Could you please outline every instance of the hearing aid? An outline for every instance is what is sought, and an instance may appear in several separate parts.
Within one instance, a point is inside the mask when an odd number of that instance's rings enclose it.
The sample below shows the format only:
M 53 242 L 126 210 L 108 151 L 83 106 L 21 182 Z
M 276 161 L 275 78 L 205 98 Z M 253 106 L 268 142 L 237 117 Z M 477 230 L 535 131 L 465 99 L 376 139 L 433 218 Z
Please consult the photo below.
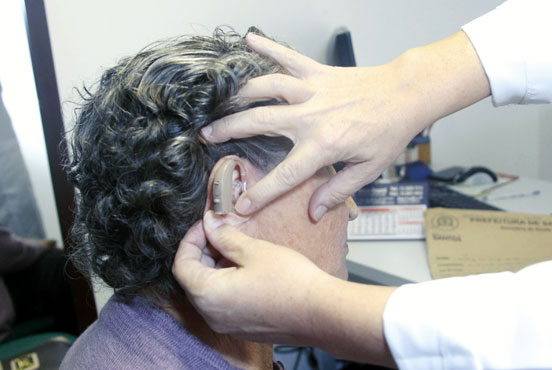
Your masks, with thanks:
M 223 215 L 233 211 L 235 202 L 239 196 L 240 193 L 246 190 L 246 182 L 238 179 L 240 167 L 237 161 L 233 159 L 227 159 L 220 165 L 215 174 L 213 185 L 213 201 L 215 214 Z M 238 175 L 234 179 L 235 169 L 238 168 Z

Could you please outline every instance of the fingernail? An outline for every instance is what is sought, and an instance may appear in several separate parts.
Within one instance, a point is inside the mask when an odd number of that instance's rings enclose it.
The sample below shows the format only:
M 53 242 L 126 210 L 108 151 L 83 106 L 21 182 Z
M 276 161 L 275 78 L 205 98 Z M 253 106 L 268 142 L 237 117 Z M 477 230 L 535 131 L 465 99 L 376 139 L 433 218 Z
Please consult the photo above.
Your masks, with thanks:
M 214 212 L 210 211 L 205 214 L 204 218 L 204 222 L 206 226 L 210 229 L 214 230 L 224 224 L 222 217 L 219 217 L 215 216 Z
M 329 209 L 325 206 L 322 205 L 317 207 L 314 213 L 314 217 L 315 221 L 319 221 L 326 213 L 328 210 Z
M 213 130 L 211 126 L 207 126 L 201 129 L 202 136 L 206 137 L 210 136 Z
M 243 198 L 238 199 L 237 204 L 236 202 L 235 208 L 237 212 L 243 215 L 248 215 L 251 209 L 251 201 L 247 198 L 241 197 Z

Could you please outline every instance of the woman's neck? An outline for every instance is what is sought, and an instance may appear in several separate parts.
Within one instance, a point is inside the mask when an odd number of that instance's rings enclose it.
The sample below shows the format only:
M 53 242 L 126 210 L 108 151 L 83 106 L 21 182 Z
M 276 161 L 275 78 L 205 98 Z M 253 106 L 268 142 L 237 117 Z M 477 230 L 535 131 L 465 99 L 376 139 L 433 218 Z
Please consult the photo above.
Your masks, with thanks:
M 220 334 L 213 331 L 190 303 L 183 297 L 170 304 L 158 305 L 176 320 L 192 334 L 219 353 L 232 365 L 244 369 L 273 369 L 273 361 L 272 344 L 267 344 L 240 340 L 224 334 Z

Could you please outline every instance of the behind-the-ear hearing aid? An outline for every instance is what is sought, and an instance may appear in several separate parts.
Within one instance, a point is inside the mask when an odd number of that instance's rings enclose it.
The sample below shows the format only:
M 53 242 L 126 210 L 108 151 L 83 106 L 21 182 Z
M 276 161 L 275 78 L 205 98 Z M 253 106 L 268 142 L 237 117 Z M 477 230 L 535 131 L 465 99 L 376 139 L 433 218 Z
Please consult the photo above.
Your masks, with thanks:
M 238 177 L 234 178 L 235 168 L 239 168 L 237 173 L 239 177 L 239 173 L 240 167 L 236 160 L 232 159 L 227 159 L 220 165 L 215 174 L 213 186 L 213 201 L 215 214 L 223 215 L 233 211 L 235 201 L 241 192 L 245 191 L 246 187 L 245 181 L 242 178 L 241 181 Z

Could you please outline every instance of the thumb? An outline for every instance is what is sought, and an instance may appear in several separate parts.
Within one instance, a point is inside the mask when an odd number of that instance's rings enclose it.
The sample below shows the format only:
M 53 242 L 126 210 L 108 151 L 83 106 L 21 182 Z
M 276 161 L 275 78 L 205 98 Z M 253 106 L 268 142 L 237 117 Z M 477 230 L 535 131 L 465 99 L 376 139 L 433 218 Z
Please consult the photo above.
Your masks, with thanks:
M 250 237 L 241 232 L 234 227 L 224 222 L 223 217 L 215 215 L 213 211 L 209 211 L 204 215 L 203 224 L 206 236 L 212 246 L 217 250 L 228 260 L 239 266 L 246 266 L 259 252 L 259 247 L 263 242 Z
M 347 167 L 338 173 L 327 182 L 320 186 L 312 195 L 309 206 L 309 213 L 314 221 L 319 221 L 328 210 L 343 202 L 363 186 L 375 180 L 379 174 L 369 175 L 373 172 L 370 163 L 366 163 L 357 164 Z

